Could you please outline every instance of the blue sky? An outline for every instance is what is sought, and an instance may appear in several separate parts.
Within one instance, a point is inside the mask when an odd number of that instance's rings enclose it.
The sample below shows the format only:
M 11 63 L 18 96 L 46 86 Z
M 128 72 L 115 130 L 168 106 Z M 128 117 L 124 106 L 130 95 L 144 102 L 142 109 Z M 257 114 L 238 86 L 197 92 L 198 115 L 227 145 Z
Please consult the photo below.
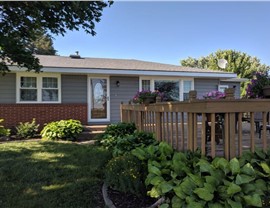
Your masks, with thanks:
M 135 59 L 179 65 L 180 60 L 190 57 L 198 58 L 202 56 L 206 56 L 220 49 L 222 50 L 229 49 L 240 51 L 259 58 L 263 64 L 270 65 L 270 2 L 235 2 L 231 1 L 223 2 L 191 2 L 175 1 L 169 2 L 163 1 L 139 1 L 129 2 L 117 1 L 109 8 L 105 8 L 101 21 L 96 24 L 96 28 L 97 36 L 93 36 L 86 34 L 83 30 L 79 31 L 70 31 L 63 37 L 61 36 L 55 37 L 54 46 L 59 55 L 68 56 L 75 53 L 75 51 L 79 51 L 81 56 L 86 57 L 118 58 L 129 59 Z

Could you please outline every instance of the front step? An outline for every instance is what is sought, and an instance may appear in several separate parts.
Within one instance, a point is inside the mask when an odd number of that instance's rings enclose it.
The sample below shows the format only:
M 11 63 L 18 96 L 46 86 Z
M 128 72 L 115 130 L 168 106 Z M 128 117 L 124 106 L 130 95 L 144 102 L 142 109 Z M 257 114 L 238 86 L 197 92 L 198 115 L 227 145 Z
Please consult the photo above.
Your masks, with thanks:
M 83 127 L 83 131 L 78 137 L 78 141 L 83 141 L 92 140 L 98 135 L 104 133 L 104 132 L 107 127 L 107 125 L 84 125 Z

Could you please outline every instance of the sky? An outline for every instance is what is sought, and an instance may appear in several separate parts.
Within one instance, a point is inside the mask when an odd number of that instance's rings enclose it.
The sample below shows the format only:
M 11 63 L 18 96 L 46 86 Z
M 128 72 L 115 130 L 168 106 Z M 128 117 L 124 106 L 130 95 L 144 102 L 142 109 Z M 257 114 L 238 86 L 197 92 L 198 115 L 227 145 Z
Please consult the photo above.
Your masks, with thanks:
M 251 56 L 255 56 L 260 59 L 262 64 L 270 65 L 270 2 L 264 1 L 260 2 L 242 1 L 237 2 L 231 1 L 220 2 L 214 1 L 203 2 L 201 1 L 192 1 L 188 2 L 180 1 L 117 1 L 110 7 L 106 7 L 103 12 L 100 23 L 96 23 L 96 36 L 92 36 L 86 33 L 82 30 L 78 31 L 69 31 L 64 37 L 60 36 L 54 36 L 54 47 L 59 55 L 68 56 L 76 51 L 83 57 L 108 58 L 133 59 L 178 65 L 180 61 L 189 57 L 198 58 L 202 56 L 206 56 L 219 50 L 226 50 L 230 49 L 246 53 Z

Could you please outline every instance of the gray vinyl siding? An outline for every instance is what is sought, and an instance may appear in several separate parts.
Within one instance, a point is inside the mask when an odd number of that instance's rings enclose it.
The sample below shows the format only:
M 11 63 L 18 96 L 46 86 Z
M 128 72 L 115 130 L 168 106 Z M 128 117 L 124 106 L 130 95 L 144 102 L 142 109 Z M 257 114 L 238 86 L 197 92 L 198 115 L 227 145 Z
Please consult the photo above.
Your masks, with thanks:
M 195 77 L 194 82 L 194 88 L 197 92 L 197 98 L 202 99 L 204 94 L 210 91 L 217 90 L 218 88 L 219 80 L 215 79 L 196 79 Z
M 62 89 L 61 87 L 62 93 L 62 103 L 87 103 L 87 75 L 62 75 L 61 77 L 61 81 Z
M 219 80 L 217 79 L 200 79 L 196 78 L 198 79 L 194 79 L 194 88 L 197 92 L 197 98 L 198 98 L 202 99 L 204 94 L 213 90 L 218 90 L 218 85 L 228 85 L 229 88 L 231 88 L 235 87 L 235 98 L 240 98 L 240 83 L 238 82 L 223 82 L 225 81 L 219 82 Z
M 110 101 L 111 123 L 115 123 L 120 121 L 120 106 L 121 102 L 128 103 L 139 89 L 139 77 L 119 77 L 114 76 L 110 77 Z M 116 81 L 120 81 L 120 85 L 118 88 L 116 85 Z
M 16 74 L 14 73 L 10 73 L 12 74 L 7 74 L 3 76 L 0 73 L 0 103 L 8 103 L 12 104 L 16 103 Z
M 240 98 L 241 95 L 240 84 L 239 82 L 224 82 L 224 81 L 219 84 L 224 85 L 228 85 L 230 89 L 231 88 L 235 88 L 235 98 Z

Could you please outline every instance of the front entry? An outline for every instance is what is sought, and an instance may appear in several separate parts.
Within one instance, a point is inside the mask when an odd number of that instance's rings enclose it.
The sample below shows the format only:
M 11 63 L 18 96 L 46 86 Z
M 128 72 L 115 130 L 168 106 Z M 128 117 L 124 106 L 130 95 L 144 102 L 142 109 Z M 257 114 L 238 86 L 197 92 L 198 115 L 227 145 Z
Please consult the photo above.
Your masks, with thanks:
M 89 80 L 89 87 L 90 91 L 89 96 L 90 97 L 89 102 L 89 114 L 90 112 L 89 118 L 89 122 L 98 122 L 109 121 L 110 110 L 109 108 L 110 104 L 109 93 L 109 79 L 105 77 L 90 77 Z

